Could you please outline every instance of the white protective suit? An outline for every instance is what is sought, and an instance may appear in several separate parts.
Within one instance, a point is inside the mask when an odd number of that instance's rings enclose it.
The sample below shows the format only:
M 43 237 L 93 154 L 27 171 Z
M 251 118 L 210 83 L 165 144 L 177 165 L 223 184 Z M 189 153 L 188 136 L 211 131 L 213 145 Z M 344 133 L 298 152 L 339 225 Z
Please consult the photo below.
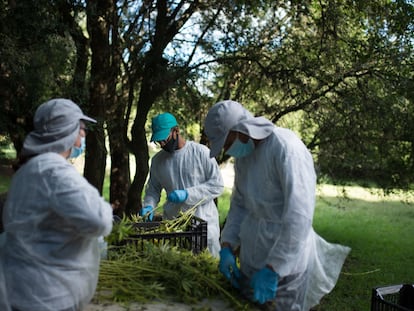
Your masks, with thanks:
M 175 150 L 173 154 L 162 150 L 155 155 L 152 160 L 149 179 L 147 185 L 143 205 L 156 207 L 159 202 L 162 189 L 164 188 L 167 193 L 179 189 L 184 189 L 188 191 L 188 199 L 183 203 L 179 203 L 165 202 L 163 218 L 170 219 L 178 215 L 181 210 L 185 211 L 203 200 L 204 203 L 199 204 L 194 215 L 208 222 L 208 249 L 213 256 L 217 257 L 220 250 L 219 238 L 220 234 L 218 209 L 215 204 L 214 199 L 221 195 L 224 188 L 222 177 L 216 160 L 209 157 L 209 150 L 206 146 L 190 141 L 186 141 L 185 145 L 181 149 Z
M 5 311 L 10 311 L 11 307 L 8 300 L 8 295 L 5 281 L 5 277 L 4 272 L 2 260 L 1 261 L 2 252 L 0 252 L 0 310 Z M 4 243 L 5 234 L 0 233 L 0 249 L 1 251 Z
M 279 285 L 275 300 L 277 310 L 287 310 L 283 300 L 287 298 L 298 302 L 293 306 L 289 305 L 289 310 L 308 310 L 319 302 L 322 296 L 332 290 L 335 285 L 344 261 L 350 249 L 340 245 L 327 243 L 313 231 L 312 225 L 315 203 L 316 178 L 312 156 L 300 139 L 290 130 L 276 127 L 268 121 L 264 123 L 265 118 L 251 118 L 248 122 L 236 129 L 247 134 L 258 132 L 267 134 L 250 155 L 235 160 L 235 180 L 230 209 L 222 235 L 222 242 L 228 242 L 235 249 L 240 246 L 240 261 L 242 273 L 249 278 L 257 271 L 270 264 L 279 276 Z M 249 127 L 259 119 L 255 129 Z M 288 281 L 294 275 L 295 281 Z M 296 294 L 296 298 L 288 297 Z
M 96 289 L 100 259 L 98 247 L 98 237 L 108 235 L 112 228 L 112 208 L 100 195 L 97 190 L 82 177 L 71 164 L 58 153 L 48 152 L 32 158 L 15 173 L 10 186 L 3 213 L 5 231 L 2 236 L 4 244 L 1 250 L 1 260 L 4 269 L 5 281 L 9 302 L 13 307 L 22 311 L 40 311 L 81 310 L 91 299 Z

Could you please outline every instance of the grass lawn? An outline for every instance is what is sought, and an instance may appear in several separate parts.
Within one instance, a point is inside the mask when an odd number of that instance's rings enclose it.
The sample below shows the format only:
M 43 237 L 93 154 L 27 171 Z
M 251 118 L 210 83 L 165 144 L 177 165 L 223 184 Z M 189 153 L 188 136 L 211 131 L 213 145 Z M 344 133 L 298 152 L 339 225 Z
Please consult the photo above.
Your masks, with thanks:
M 338 243 L 351 247 L 352 250 L 345 263 L 337 285 L 332 292 L 323 298 L 320 304 L 315 310 L 320 311 L 366 311 L 370 310 L 372 287 L 407 283 L 414 284 L 414 193 L 400 193 L 395 195 L 385 196 L 377 189 L 368 189 L 360 187 L 340 187 L 329 185 L 319 185 L 314 220 L 314 227 L 316 232 L 329 242 Z M 220 223 L 224 221 L 229 206 L 230 192 L 226 191 L 219 199 Z M 6 191 L 10 181 L 9 177 L 0 174 L 0 192 Z
M 317 310 L 340 310 L 345 311 L 370 310 L 370 301 L 372 288 L 379 286 L 408 283 L 414 285 L 414 201 L 411 193 L 403 193 L 389 197 L 381 195 L 380 191 L 366 190 L 360 187 L 345 187 L 346 196 L 337 196 L 331 191 L 334 187 L 325 185 L 325 192 L 323 186 L 318 197 L 314 220 L 314 230 L 327 240 L 349 246 L 352 250 L 346 261 L 338 282 L 332 293 L 324 298 Z
M 317 201 L 314 218 L 314 230 L 327 241 L 348 246 L 352 249 L 345 263 L 338 282 L 333 291 L 323 298 L 319 306 L 314 309 L 320 311 L 370 311 L 372 288 L 380 286 L 405 283 L 414 284 L 414 199 L 412 193 L 401 193 L 397 195 L 384 196 L 379 189 L 367 189 L 360 187 L 338 187 L 330 185 L 319 185 Z M 229 203 L 230 193 L 226 192 L 219 200 L 219 209 L 222 222 L 226 214 Z

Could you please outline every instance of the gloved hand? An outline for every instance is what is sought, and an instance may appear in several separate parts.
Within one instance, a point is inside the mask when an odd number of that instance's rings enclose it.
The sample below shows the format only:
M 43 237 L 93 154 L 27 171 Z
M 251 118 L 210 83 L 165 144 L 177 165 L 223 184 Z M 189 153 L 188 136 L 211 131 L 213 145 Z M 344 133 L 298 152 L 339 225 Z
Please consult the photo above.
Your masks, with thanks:
M 148 206 L 142 207 L 142 208 L 139 214 L 140 214 L 140 216 L 144 217 L 146 221 L 152 221 L 153 217 L 153 207 L 149 205 Z
M 229 247 L 223 247 L 220 251 L 219 271 L 228 279 L 235 288 L 239 288 L 239 283 L 238 281 L 241 275 L 236 263 L 236 258 Z
M 273 299 L 276 295 L 278 284 L 278 274 L 267 267 L 265 267 L 255 273 L 251 279 L 250 284 L 254 291 L 253 296 L 253 301 L 258 302 L 261 304 L 265 303 L 265 302 Z
M 175 203 L 181 203 L 187 200 L 188 194 L 187 190 L 175 190 L 171 192 L 167 195 L 168 201 Z

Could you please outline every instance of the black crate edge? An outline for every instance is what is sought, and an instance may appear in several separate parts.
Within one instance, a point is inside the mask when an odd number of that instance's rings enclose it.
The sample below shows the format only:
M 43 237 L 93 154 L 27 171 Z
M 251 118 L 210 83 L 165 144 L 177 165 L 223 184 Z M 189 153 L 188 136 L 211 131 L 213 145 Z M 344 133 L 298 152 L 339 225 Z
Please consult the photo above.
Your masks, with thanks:
M 414 305 L 414 296 L 411 295 L 414 290 L 414 284 L 401 284 L 397 285 L 392 285 L 372 288 L 371 307 L 371 311 L 413 311 L 414 309 L 412 306 Z M 402 298 L 409 298 L 409 303 L 410 307 L 403 306 L 400 302 Z M 410 290 L 410 296 L 402 297 L 401 294 L 401 290 Z
M 144 247 L 144 241 L 147 241 L 151 243 L 166 244 L 183 249 L 191 250 L 195 255 L 207 248 L 207 222 L 200 218 L 193 216 L 191 219 L 186 231 L 180 232 L 169 232 L 163 233 L 151 232 L 138 234 L 129 236 L 125 241 L 127 243 L 134 243 L 142 250 Z M 149 222 L 135 223 L 136 226 L 142 229 L 150 231 L 150 230 L 158 227 L 162 224 L 160 221 Z

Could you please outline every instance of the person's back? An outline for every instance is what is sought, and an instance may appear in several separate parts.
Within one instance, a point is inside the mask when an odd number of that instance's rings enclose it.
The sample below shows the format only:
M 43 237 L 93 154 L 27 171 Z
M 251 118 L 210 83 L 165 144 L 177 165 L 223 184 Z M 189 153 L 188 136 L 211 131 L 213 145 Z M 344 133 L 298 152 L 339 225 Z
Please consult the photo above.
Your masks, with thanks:
M 4 193 L 0 193 L 0 234 L 4 231 L 3 227 L 2 212 L 4 204 L 6 200 L 7 194 L 7 192 L 2 192 Z
M 112 210 L 109 204 L 105 202 L 96 189 L 88 183 L 66 159 L 70 154 L 74 140 L 79 141 L 79 120 L 86 118 L 75 104 L 57 100 L 46 105 L 43 116 L 49 121 L 45 126 L 38 126 L 37 131 L 23 150 L 27 154 L 12 179 L 3 211 L 4 232 L 1 237 L 3 241 L 1 259 L 9 303 L 13 309 L 24 311 L 60 311 L 79 310 L 90 301 L 96 288 L 99 266 L 98 237 L 109 234 L 112 228 Z M 59 126 L 68 115 L 62 115 L 66 108 L 75 115 L 67 118 L 75 125 L 70 131 L 51 130 L 50 124 L 55 120 Z
M 13 180 L 4 209 L 4 220 L 7 237 L 4 252 L 4 263 L 7 268 L 20 272 L 14 274 L 6 273 L 6 282 L 10 288 L 17 289 L 9 291 L 10 300 L 18 303 L 22 310 L 49 310 L 52 303 L 55 310 L 62 310 L 73 305 L 73 297 L 79 299 L 74 305 L 78 305 L 85 300 L 90 300 L 95 288 L 90 288 L 90 278 L 92 284 L 96 284 L 98 275 L 99 253 L 96 242 L 96 236 L 108 231 L 108 224 L 100 220 L 99 209 L 94 209 L 80 200 L 98 197 L 97 191 L 86 182 L 71 165 L 60 156 L 54 153 L 46 153 L 33 158 L 18 170 Z M 47 306 L 33 305 L 33 296 L 45 301 L 49 300 Z M 33 280 L 41 281 L 41 286 L 33 287 Z M 85 193 L 96 191 L 96 195 L 90 196 Z

